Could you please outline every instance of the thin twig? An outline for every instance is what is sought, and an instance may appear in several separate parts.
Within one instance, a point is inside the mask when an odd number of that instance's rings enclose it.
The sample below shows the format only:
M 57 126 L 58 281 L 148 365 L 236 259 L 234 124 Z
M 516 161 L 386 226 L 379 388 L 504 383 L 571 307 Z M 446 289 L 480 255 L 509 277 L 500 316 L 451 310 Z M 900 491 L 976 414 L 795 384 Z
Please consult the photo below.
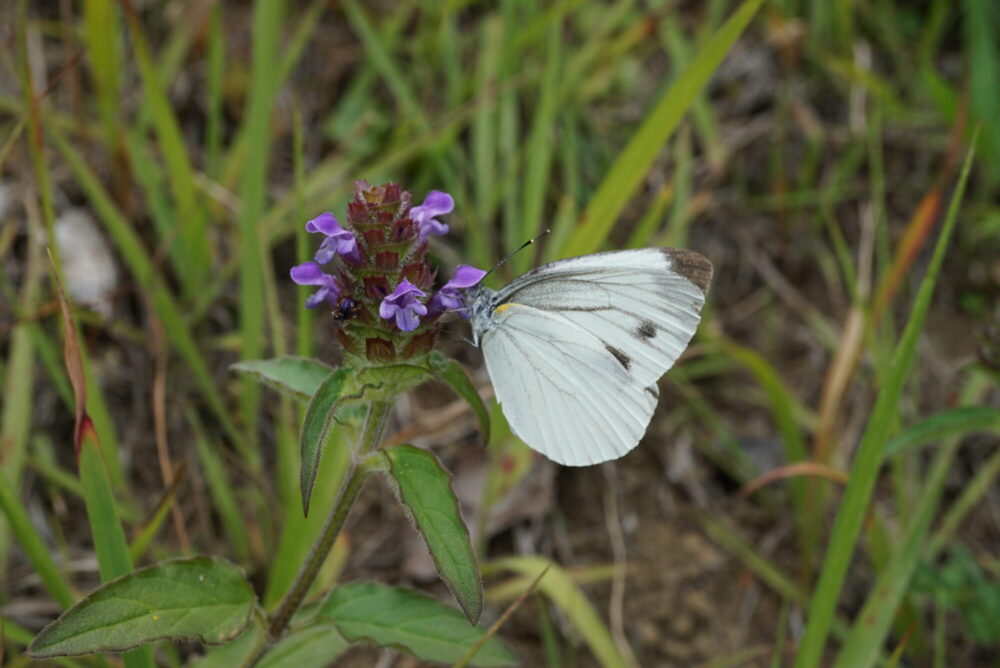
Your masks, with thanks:
M 167 353 L 162 325 L 154 308 L 149 308 L 149 321 L 152 337 L 152 350 L 154 358 L 154 373 L 152 397 L 154 426 L 154 434 L 160 471 L 165 490 L 174 488 L 174 469 L 170 456 L 167 429 L 166 388 L 167 382 Z M 174 495 L 170 500 L 172 519 L 182 553 L 191 554 L 190 540 L 186 529 L 184 515 Z
M 614 561 L 614 573 L 611 583 L 611 592 L 609 604 L 609 618 L 613 637 L 618 648 L 626 662 L 633 668 L 638 668 L 638 663 L 635 657 L 625 631 L 623 610 L 627 569 L 627 551 L 619 515 L 618 502 L 618 492 L 619 488 L 617 470 L 613 461 L 601 466 L 606 480 L 605 497 L 605 518 Z

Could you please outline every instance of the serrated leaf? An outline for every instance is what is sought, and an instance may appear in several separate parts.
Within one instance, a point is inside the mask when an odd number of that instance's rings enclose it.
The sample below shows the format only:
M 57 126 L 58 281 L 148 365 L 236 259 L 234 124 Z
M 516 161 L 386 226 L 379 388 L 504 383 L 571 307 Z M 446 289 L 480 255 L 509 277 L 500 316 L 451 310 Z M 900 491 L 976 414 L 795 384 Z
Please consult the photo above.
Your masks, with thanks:
M 312 359 L 297 357 L 282 357 L 265 360 L 246 360 L 231 365 L 231 369 L 250 375 L 262 383 L 298 399 L 307 400 L 313 396 L 327 377 L 334 371 L 332 367 Z
M 38 635 L 27 649 L 27 655 L 36 658 L 79 655 L 100 652 L 118 652 L 161 639 L 179 639 L 198 640 L 209 644 L 225 642 L 235 637 L 248 625 L 254 602 L 254 594 L 239 568 L 219 558 L 197 557 L 188 559 L 166 562 L 132 572 L 104 585 L 65 612 Z
M 490 424 L 489 413 L 471 380 L 461 366 L 454 360 L 446 357 L 434 351 L 428 358 L 431 371 L 435 377 L 449 385 L 456 393 L 469 404 L 478 420 L 484 443 L 489 443 L 490 437 Z
M 300 438 L 301 467 L 300 472 L 300 486 L 304 515 L 308 515 L 310 500 L 326 437 L 349 380 L 355 372 L 349 368 L 341 368 L 328 375 L 322 382 L 313 395 L 306 412 Z
M 407 444 L 383 450 L 389 462 L 389 474 L 400 500 L 428 547 L 442 579 L 453 593 L 472 625 L 477 623 L 482 612 L 483 590 L 476 556 L 472 546 L 468 530 L 461 516 L 457 498 L 453 489 L 450 475 L 431 452 Z
M 423 594 L 411 590 L 368 583 L 356 582 L 337 587 L 322 606 L 318 614 L 331 618 L 343 636 L 350 642 L 363 642 L 400 649 L 427 661 L 455 663 L 486 631 L 469 624 L 459 611 Z M 487 667 L 517 665 L 517 657 L 497 638 L 493 637 L 486 642 L 472 661 L 470 665 Z

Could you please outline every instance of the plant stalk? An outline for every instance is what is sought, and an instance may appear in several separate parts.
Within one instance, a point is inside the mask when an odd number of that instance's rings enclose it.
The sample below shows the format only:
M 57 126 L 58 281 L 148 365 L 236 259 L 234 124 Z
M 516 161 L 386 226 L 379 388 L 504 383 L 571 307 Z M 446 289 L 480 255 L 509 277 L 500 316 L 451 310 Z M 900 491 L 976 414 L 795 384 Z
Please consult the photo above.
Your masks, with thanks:
M 270 619 L 266 639 L 243 664 L 248 668 L 255 666 L 269 648 L 283 636 L 293 616 L 299 609 L 344 525 L 346 518 L 371 470 L 360 461 L 380 443 L 392 404 L 387 401 L 377 401 L 370 405 L 350 469 L 321 531 L 291 587 Z

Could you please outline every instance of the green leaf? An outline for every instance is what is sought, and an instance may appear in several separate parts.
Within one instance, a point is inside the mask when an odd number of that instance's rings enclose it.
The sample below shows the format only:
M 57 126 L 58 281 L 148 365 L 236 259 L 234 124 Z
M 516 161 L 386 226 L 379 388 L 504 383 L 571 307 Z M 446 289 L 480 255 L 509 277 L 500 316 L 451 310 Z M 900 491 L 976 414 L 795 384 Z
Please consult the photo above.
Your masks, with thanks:
M 347 649 L 349 645 L 330 621 L 323 620 L 316 624 L 290 633 L 271 649 L 258 664 L 259 668 L 324 668 L 329 665 Z
M 242 661 L 256 646 L 264 632 L 259 625 L 253 624 L 234 639 L 222 645 L 206 647 L 204 654 L 191 659 L 187 665 L 191 668 L 229 668 L 242 665 Z
M 470 405 L 479 422 L 483 443 L 489 443 L 490 437 L 490 426 L 489 413 L 471 380 L 460 365 L 454 360 L 446 357 L 434 351 L 429 357 L 429 364 L 431 372 L 435 377 L 449 385 L 454 391 Z
M 955 436 L 961 436 L 975 431 L 1000 430 L 1000 410 L 983 406 L 969 406 L 941 412 L 912 426 L 886 444 L 885 457 L 894 455 L 904 450 L 917 447 L 932 442 Z
M 296 398 L 307 400 L 312 397 L 334 370 L 332 367 L 311 359 L 290 356 L 264 360 L 246 360 L 231 365 L 231 369 L 250 375 L 262 383 Z
M 453 593 L 472 625 L 477 623 L 482 612 L 483 591 L 476 557 L 472 547 L 468 530 L 461 516 L 457 498 L 452 487 L 450 475 L 431 452 L 407 444 L 383 450 L 390 466 L 388 472 L 400 501 L 427 544 L 442 579 Z
M 326 668 L 350 646 L 330 620 L 316 617 L 316 606 L 302 610 L 295 615 L 292 626 L 297 628 L 286 635 L 261 658 L 256 668 Z M 229 668 L 242 665 L 248 655 L 262 643 L 265 630 L 258 624 L 254 624 L 236 639 L 223 645 L 210 648 L 205 654 L 190 663 L 191 668 Z
M 80 655 L 98 652 L 119 652 L 161 639 L 180 639 L 199 640 L 206 643 L 222 643 L 234 638 L 248 625 L 255 599 L 252 590 L 237 567 L 221 559 L 204 557 L 164 562 L 123 576 L 102 586 L 67 611 L 40 633 L 27 649 L 27 655 L 33 658 Z
M 368 583 L 356 582 L 337 587 L 320 609 L 319 614 L 331 618 L 344 637 L 351 642 L 364 642 L 401 649 L 424 660 L 452 663 L 458 660 L 484 633 L 483 629 L 469 625 L 459 611 L 425 595 L 411 590 Z M 476 666 L 505 666 L 518 664 L 517 658 L 497 637 L 489 639 L 471 662 Z
M 619 215 L 642 182 L 665 143 L 699 95 L 733 44 L 742 33 L 764 0 L 746 0 L 725 24 L 716 31 L 667 90 L 617 157 L 587 207 L 572 239 L 565 250 L 564 255 L 580 255 L 597 251 L 606 239 Z
M 300 486 L 304 515 L 308 515 L 310 500 L 327 434 L 334 418 L 343 401 L 350 398 L 360 398 L 360 394 L 352 396 L 344 396 L 349 381 L 356 372 L 350 368 L 341 368 L 330 373 L 317 389 L 308 405 L 300 437 L 301 466 L 300 475 Z

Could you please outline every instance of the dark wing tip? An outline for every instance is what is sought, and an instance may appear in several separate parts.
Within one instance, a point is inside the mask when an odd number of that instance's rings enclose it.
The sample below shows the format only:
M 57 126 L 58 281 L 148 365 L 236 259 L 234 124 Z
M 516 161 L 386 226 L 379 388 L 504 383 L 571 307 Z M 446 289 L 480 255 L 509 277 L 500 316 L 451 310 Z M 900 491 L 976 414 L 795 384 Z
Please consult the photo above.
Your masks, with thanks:
M 691 250 L 676 248 L 662 248 L 661 250 L 671 263 L 671 269 L 682 275 L 696 285 L 703 293 L 707 293 L 713 272 L 713 267 L 710 261 L 702 255 Z

